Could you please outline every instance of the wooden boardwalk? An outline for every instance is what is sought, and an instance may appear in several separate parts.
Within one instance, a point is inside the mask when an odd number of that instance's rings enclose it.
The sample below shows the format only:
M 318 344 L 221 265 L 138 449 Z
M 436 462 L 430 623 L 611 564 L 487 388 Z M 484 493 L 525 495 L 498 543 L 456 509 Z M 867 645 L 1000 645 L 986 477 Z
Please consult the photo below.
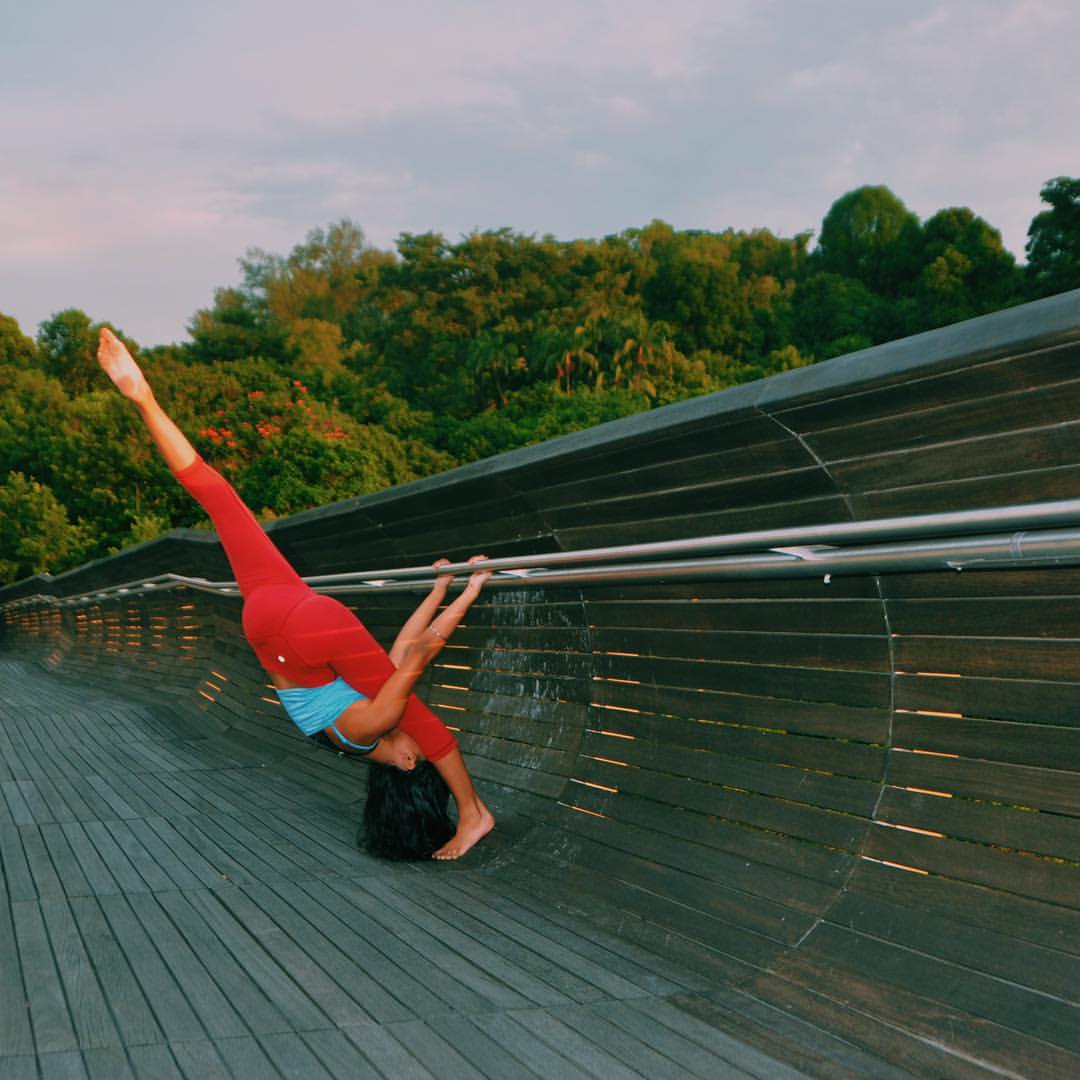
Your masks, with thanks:
M 330 754 L 303 747 L 292 753 L 240 744 L 197 714 L 90 690 L 15 659 L 0 661 L 0 1080 L 43 1078 L 388 1077 L 785 1077 L 805 1074 L 775 1059 L 770 1050 L 814 1075 L 892 1075 L 884 1063 L 707 979 L 690 967 L 666 959 L 662 940 L 652 948 L 616 936 L 572 903 L 555 903 L 557 870 L 528 867 L 527 840 L 511 814 L 493 840 L 463 864 L 387 865 L 355 849 L 356 773 Z

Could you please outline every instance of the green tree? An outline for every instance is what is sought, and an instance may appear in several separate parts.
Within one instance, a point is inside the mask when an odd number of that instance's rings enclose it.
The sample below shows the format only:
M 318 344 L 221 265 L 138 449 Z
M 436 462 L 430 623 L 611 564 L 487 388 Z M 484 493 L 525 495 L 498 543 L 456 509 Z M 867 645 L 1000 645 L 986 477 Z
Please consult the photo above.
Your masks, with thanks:
M 919 280 L 917 295 L 919 301 L 909 333 L 962 320 L 1002 307 L 1019 295 L 1019 281 L 1014 257 L 1004 248 L 1000 233 L 968 208 L 948 208 L 937 212 L 924 224 L 923 267 Z
M 793 304 L 794 341 L 800 350 L 811 355 L 818 361 L 868 347 L 878 341 L 882 310 L 887 304 L 859 280 L 832 273 L 817 273 L 810 276 L 796 291 Z
M 97 384 L 99 373 L 96 362 L 97 335 L 88 315 L 79 309 L 67 309 L 57 313 L 40 325 L 37 344 L 45 372 L 60 380 L 70 393 L 85 392 Z
M 886 186 L 864 186 L 847 193 L 834 202 L 823 220 L 816 253 L 816 261 L 820 270 L 859 280 L 871 290 L 884 296 L 895 297 L 911 291 L 919 267 L 922 232 L 918 219 Z
M 1041 200 L 1050 206 L 1034 217 L 1029 228 L 1026 248 L 1029 278 L 1036 295 L 1044 296 L 1080 287 L 1080 178 L 1061 176 L 1047 182 L 1040 191 Z
M 34 341 L 22 333 L 15 318 L 0 313 L 0 365 L 29 366 L 35 362 L 37 350 Z
M 6 583 L 37 573 L 62 570 L 79 563 L 84 547 L 84 533 L 80 526 L 69 521 L 67 511 L 48 486 L 37 482 L 20 472 L 11 471 L 0 487 L 0 580 Z
M 238 288 L 221 288 L 215 291 L 213 308 L 197 311 L 187 328 L 192 340 L 186 352 L 189 357 L 200 363 L 232 362 L 252 357 L 265 357 L 283 361 L 288 358 L 287 330 L 272 318 L 264 297 Z

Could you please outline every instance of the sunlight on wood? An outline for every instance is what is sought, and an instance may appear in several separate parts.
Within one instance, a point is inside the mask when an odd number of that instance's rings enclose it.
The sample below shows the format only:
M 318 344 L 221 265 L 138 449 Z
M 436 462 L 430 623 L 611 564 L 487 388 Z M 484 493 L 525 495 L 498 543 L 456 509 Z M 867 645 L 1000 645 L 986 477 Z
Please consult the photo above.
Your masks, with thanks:
M 939 832 L 887 821 L 880 820 L 876 822 L 877 825 L 899 830 L 943 839 L 945 834 Z
M 610 793 L 618 793 L 619 789 L 617 787 L 613 787 L 590 781 L 584 780 L 577 778 L 571 778 L 571 782 Z
M 568 804 L 560 801 L 558 805 L 577 812 L 605 820 L 609 820 L 606 815 L 596 811 L 586 809 L 572 804 Z
M 866 855 L 861 855 L 861 859 L 877 864 L 904 871 L 924 876 L 929 876 L 929 871 L 887 860 L 879 859 Z
M 581 755 L 588 760 L 592 760 L 603 763 L 621 767 L 630 768 L 629 763 L 603 757 L 585 754 Z

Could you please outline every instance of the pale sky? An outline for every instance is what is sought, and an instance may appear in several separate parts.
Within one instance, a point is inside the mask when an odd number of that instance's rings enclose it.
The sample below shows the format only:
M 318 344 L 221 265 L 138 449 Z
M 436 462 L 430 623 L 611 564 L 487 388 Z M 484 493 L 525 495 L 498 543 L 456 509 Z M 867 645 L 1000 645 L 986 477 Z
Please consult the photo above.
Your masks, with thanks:
M 68 306 L 117 324 L 144 346 L 184 339 L 193 312 L 212 303 L 214 288 L 239 281 L 237 261 L 252 246 L 284 255 L 313 228 L 348 216 L 380 247 L 389 248 L 401 232 L 440 231 L 453 241 L 473 229 L 501 227 L 564 239 L 601 236 L 660 218 L 681 229 L 768 228 L 784 236 L 816 229 L 834 199 L 858 185 L 885 183 L 923 219 L 945 206 L 968 205 L 1001 231 L 1007 247 L 1022 260 L 1027 228 L 1047 178 L 1080 175 L 1080 4 L 1073 0 L 655 0 L 379 0 L 0 0 L 0 309 L 33 335 L 40 321 Z

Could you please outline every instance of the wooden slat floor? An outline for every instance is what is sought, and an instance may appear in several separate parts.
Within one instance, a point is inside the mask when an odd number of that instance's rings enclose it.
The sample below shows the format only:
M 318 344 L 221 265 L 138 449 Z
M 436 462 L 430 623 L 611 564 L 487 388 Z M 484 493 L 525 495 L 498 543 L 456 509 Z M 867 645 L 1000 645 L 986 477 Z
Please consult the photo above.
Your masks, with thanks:
M 236 743 L 191 712 L 76 685 L 16 659 L 2 660 L 0 676 L 0 1080 L 44 1078 L 389 1077 L 793 1077 L 803 1075 L 901 1075 L 883 1062 L 728 987 L 714 986 L 692 968 L 623 938 L 565 908 L 538 902 L 530 888 L 526 828 L 509 809 L 492 840 L 462 864 L 387 865 L 364 856 L 352 842 L 357 814 L 355 768 L 308 746 L 269 752 Z

